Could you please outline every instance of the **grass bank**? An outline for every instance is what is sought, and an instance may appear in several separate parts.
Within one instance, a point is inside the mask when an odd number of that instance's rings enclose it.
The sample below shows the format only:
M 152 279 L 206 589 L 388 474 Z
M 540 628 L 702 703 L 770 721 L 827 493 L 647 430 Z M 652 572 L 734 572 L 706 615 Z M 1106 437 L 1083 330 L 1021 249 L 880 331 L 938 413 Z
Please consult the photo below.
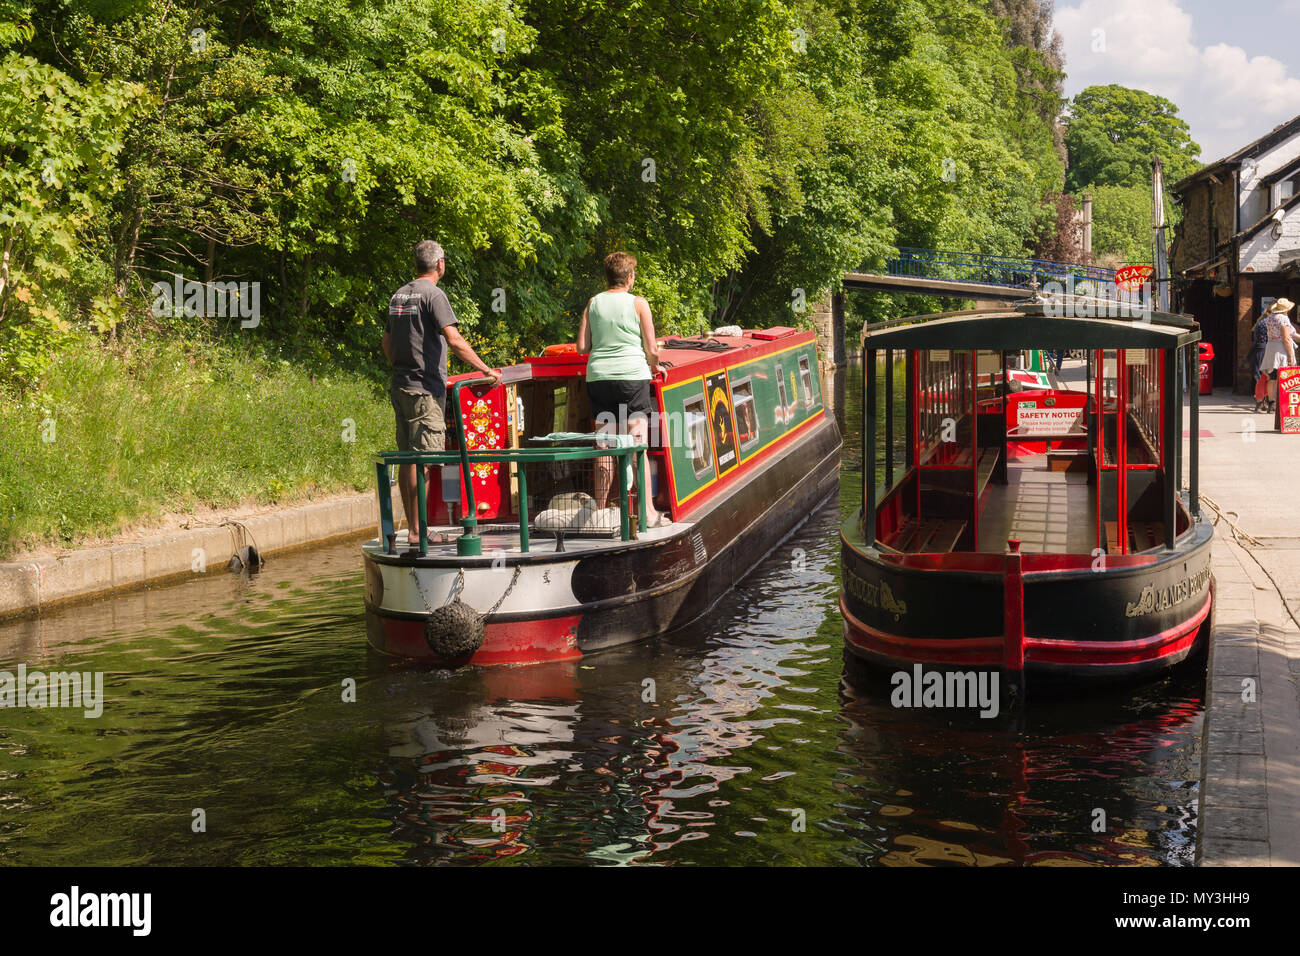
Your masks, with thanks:
M 393 444 L 391 409 L 378 384 L 356 373 L 313 374 L 291 363 L 222 346 L 158 340 L 111 348 L 92 342 L 62 352 L 46 372 L 38 389 L 0 391 L 0 559 L 40 545 L 75 546 L 85 538 L 107 536 L 163 515 L 200 506 L 231 507 L 251 500 L 262 504 L 285 503 L 327 493 L 366 489 L 374 485 L 369 455 Z

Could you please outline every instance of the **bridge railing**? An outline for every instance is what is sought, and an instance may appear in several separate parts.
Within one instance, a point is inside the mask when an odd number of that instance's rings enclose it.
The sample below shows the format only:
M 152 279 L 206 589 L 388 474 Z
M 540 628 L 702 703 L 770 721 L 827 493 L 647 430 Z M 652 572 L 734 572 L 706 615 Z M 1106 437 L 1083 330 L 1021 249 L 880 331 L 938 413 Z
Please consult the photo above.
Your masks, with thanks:
M 1042 260 L 913 248 L 899 248 L 897 256 L 886 259 L 886 273 L 892 276 L 950 280 L 1025 289 L 1041 288 L 1051 281 L 1067 285 L 1072 281 L 1076 292 L 1084 292 L 1106 298 L 1118 297 L 1114 270 L 1093 266 Z

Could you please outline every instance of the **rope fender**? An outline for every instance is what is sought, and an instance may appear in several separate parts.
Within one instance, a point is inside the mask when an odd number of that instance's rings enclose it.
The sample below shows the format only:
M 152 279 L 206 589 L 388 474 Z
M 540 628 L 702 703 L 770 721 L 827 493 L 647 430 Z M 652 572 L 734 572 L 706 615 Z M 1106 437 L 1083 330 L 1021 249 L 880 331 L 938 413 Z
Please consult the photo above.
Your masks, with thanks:
M 510 583 L 497 602 L 483 615 L 459 598 L 464 586 L 464 571 L 459 571 L 447 602 L 437 608 L 430 606 L 413 568 L 411 573 L 430 616 L 426 619 L 424 631 L 426 643 L 433 653 L 446 660 L 453 660 L 470 656 L 482 646 L 485 635 L 485 619 L 499 608 L 519 580 L 521 567 L 516 566 Z

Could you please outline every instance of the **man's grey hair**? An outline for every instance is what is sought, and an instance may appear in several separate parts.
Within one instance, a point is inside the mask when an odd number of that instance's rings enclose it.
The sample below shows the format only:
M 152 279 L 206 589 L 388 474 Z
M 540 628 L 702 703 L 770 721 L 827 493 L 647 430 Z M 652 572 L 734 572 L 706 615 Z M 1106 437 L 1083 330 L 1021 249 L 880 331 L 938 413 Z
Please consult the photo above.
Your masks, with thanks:
M 439 261 L 445 258 L 443 249 L 439 243 L 431 240 L 423 240 L 416 245 L 414 251 L 414 259 L 417 275 L 422 275 L 435 271 Z

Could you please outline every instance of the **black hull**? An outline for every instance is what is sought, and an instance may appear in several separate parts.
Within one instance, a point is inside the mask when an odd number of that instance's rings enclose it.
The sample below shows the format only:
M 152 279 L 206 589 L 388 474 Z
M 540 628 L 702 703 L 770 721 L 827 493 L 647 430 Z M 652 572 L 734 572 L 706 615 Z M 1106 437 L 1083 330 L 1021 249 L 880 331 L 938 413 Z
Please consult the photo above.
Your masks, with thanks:
M 690 532 L 663 542 L 661 547 L 639 550 L 617 564 L 599 556 L 579 562 L 573 581 L 574 592 L 586 606 L 578 630 L 578 647 L 586 653 L 681 629 L 701 617 L 838 489 L 840 437 L 834 421 L 829 419 L 697 519 Z M 705 562 L 696 568 L 697 540 L 704 546 Z M 681 570 L 693 567 L 685 576 Z
M 1213 579 L 1209 569 L 1213 529 L 1203 518 L 1169 550 L 1153 554 L 1149 563 L 1134 565 L 1113 564 L 1099 569 L 1069 567 L 1071 556 L 1060 556 L 1061 568 L 1049 567 L 1055 557 L 1046 555 L 1022 576 L 1023 672 L 1029 682 L 1124 681 L 1153 678 L 1203 649 L 1212 627 Z M 1005 666 L 1008 577 L 996 567 L 1001 556 L 980 554 L 963 569 L 938 558 L 933 566 L 906 567 L 882 559 L 878 551 L 863 546 L 852 520 L 844 525 L 842 553 L 844 632 L 847 653 L 873 667 L 895 670 L 919 663 L 938 670 Z

